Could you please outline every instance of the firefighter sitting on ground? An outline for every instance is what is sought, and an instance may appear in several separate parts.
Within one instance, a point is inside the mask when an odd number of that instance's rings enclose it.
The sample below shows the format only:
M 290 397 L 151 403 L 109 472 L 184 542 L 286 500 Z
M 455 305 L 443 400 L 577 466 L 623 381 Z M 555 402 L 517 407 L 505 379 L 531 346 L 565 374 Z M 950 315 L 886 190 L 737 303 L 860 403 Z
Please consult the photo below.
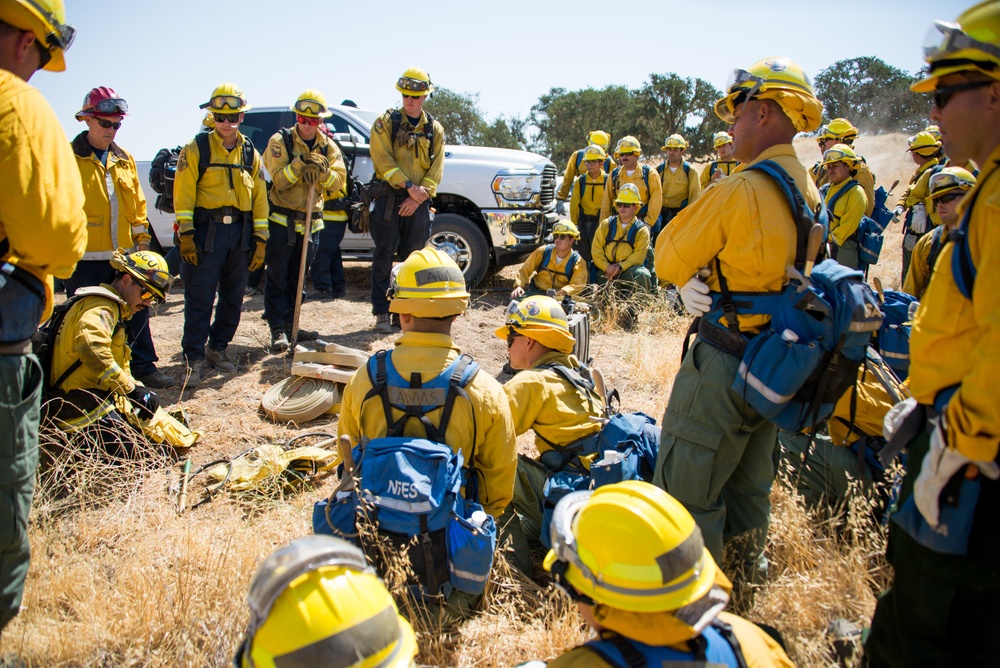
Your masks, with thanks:
M 700 529 L 683 506 L 664 491 L 643 481 L 627 481 L 600 487 L 593 491 L 570 492 L 556 505 L 551 530 L 553 547 L 543 563 L 561 589 L 574 601 L 581 616 L 600 637 L 572 649 L 546 664 L 551 668 L 700 665 L 789 667 L 793 665 L 778 640 L 776 630 L 768 632 L 743 618 L 723 611 L 729 601 L 732 586 L 705 548 Z M 541 666 L 543 662 L 532 662 L 524 666 Z
M 557 299 L 561 299 L 565 296 L 577 296 L 587 285 L 588 271 L 586 262 L 578 252 L 573 249 L 574 242 L 580 238 L 580 233 L 572 222 L 560 221 L 555 223 L 552 229 L 553 243 L 536 248 L 522 265 L 515 280 L 514 287 L 510 295 L 512 299 L 519 299 L 525 296 L 544 295 L 552 291 Z
M 904 282 L 903 291 L 920 299 L 928 285 L 940 252 L 960 223 L 957 207 L 966 193 L 976 185 L 976 176 L 961 167 L 946 167 L 930 176 L 929 181 L 930 198 L 934 211 L 943 223 L 918 241 L 911 256 L 911 262 Z
M 49 374 L 50 400 L 47 405 L 49 416 L 61 430 L 72 433 L 83 432 L 90 434 L 113 456 L 133 456 L 134 445 L 119 409 L 126 406 L 144 420 L 151 419 L 159 406 L 158 395 L 135 381 L 130 371 L 130 351 L 126 343 L 125 321 L 155 301 L 163 301 L 172 281 L 164 259 L 152 251 L 138 251 L 125 256 L 119 248 L 110 261 L 117 273 L 111 284 L 77 289 L 77 296 L 84 295 L 70 307 L 55 337 Z M 116 401 L 121 396 L 126 402 Z
M 418 650 L 415 635 L 408 621 L 400 615 L 391 595 L 370 566 L 361 550 L 342 539 L 324 535 L 307 535 L 277 549 L 260 564 L 251 582 L 247 600 L 250 610 L 250 622 L 233 663 L 236 668 L 268 668 L 306 666 L 382 666 L 386 668 L 412 668 Z
M 557 214 L 562 215 L 567 215 L 566 202 L 570 195 L 571 188 L 575 190 L 577 178 L 587 172 L 588 167 L 584 164 L 587 159 L 584 155 L 590 146 L 598 146 L 606 154 L 601 158 L 603 170 L 608 174 L 615 165 L 612 160 L 606 153 L 610 144 L 610 134 L 600 130 L 595 130 L 588 133 L 587 140 L 588 147 L 574 151 L 569 157 L 562 182 L 557 195 Z
M 529 545 L 537 548 L 541 543 L 544 486 L 548 477 L 571 463 L 572 457 L 563 458 L 564 449 L 601 431 L 604 402 L 596 391 L 584 391 L 568 380 L 562 373 L 581 375 L 581 363 L 572 353 L 576 341 L 569 329 L 566 313 L 553 298 L 538 295 L 510 304 L 504 325 L 495 331 L 496 337 L 507 341 L 511 367 L 520 371 L 504 385 L 517 435 L 534 430 L 538 460 L 522 455 L 518 456 L 513 505 L 520 519 L 520 528 Z M 588 469 L 594 453 L 581 453 L 580 463 Z
M 822 188 L 829 218 L 829 237 L 836 243 L 837 249 L 834 257 L 840 264 L 853 269 L 860 269 L 858 244 L 856 234 L 867 206 L 867 199 L 863 189 L 856 181 L 857 167 L 858 162 L 856 154 L 846 145 L 838 144 L 824 153 L 823 166 L 827 173 L 828 183 Z
M 714 134 L 713 139 L 713 146 L 717 153 L 718 159 L 711 162 L 702 170 L 700 179 L 703 193 L 709 187 L 723 178 L 732 174 L 740 164 L 733 156 L 734 147 L 731 135 L 725 131 L 721 131 Z
M 595 235 L 592 247 L 593 261 L 598 273 L 597 281 L 600 286 L 612 281 L 618 289 L 617 295 L 628 300 L 637 289 L 650 291 L 652 283 L 650 272 L 644 265 L 650 242 L 650 229 L 636 214 L 642 202 L 638 189 L 634 184 L 629 183 L 622 186 L 614 201 L 619 213 L 602 221 Z M 630 306 L 624 324 L 627 329 L 634 325 L 635 317 L 634 309 Z
M 588 264 L 588 268 L 592 267 L 591 248 L 594 235 L 601 219 L 600 214 L 608 173 L 604 167 L 609 161 L 603 148 L 595 144 L 584 149 L 583 162 L 587 171 L 576 179 L 573 189 L 569 212 L 571 220 L 577 227 L 580 234 L 579 252 Z

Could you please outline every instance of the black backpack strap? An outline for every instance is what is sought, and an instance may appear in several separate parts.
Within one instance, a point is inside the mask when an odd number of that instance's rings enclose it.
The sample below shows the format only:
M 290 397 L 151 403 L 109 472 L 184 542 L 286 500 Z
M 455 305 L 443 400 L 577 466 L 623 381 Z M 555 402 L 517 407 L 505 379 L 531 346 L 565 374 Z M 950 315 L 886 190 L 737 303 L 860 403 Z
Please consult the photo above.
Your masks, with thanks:
M 620 166 L 616 166 L 611 173 L 613 191 L 612 195 L 616 195 L 619 187 L 619 179 L 621 167 Z
M 199 151 L 198 170 L 198 182 L 202 178 L 210 163 L 211 151 L 208 132 L 200 132 L 195 136 L 195 141 Z
M 284 146 L 286 150 L 287 157 L 289 164 L 293 159 L 293 150 L 294 140 L 290 128 L 281 128 L 279 132 L 280 132 Z
M 729 645 L 733 651 L 739 668 L 748 668 L 746 660 L 743 654 L 741 646 L 731 626 L 717 618 L 711 622 L 711 626 L 716 630 Z
M 373 377 L 372 368 L 370 361 L 366 366 L 370 382 L 372 387 L 366 394 L 362 402 L 362 404 L 371 398 L 378 396 L 381 400 L 388 430 L 390 430 L 395 426 L 392 414 L 392 408 L 388 393 L 386 363 L 386 359 L 388 354 L 388 350 L 382 350 L 375 353 L 375 372 Z

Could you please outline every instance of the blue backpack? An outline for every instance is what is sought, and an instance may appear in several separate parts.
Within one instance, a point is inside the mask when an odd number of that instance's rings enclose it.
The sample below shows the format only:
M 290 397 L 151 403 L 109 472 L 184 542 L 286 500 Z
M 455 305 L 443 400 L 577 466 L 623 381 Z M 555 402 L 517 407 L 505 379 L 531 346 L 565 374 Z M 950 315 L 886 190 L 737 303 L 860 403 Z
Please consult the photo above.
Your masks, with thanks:
M 888 194 L 884 187 L 880 186 L 875 190 L 874 196 L 875 202 L 872 214 L 872 217 L 882 231 L 888 226 L 892 219 L 894 214 L 887 206 Z
M 550 547 L 549 525 L 556 505 L 561 498 L 570 492 L 594 488 L 626 480 L 652 480 L 660 442 L 660 431 L 656 426 L 656 420 L 641 412 L 613 414 L 599 432 L 587 436 L 564 446 L 557 445 L 543 438 L 552 449 L 542 454 L 540 461 L 550 474 L 543 488 L 543 515 L 540 540 L 545 547 Z M 554 370 L 590 401 L 592 415 L 595 411 L 594 399 L 598 397 L 587 365 L 582 365 L 579 371 L 554 363 L 539 367 Z M 602 457 L 591 462 L 589 472 L 579 457 L 612 452 L 618 453 L 611 459 Z
M 882 235 L 885 225 L 881 225 L 874 219 L 864 215 L 854 235 L 858 245 L 859 262 L 863 265 L 872 265 L 877 264 L 884 239 Z M 852 179 L 832 197 L 828 205 L 828 216 L 832 218 L 835 203 L 846 193 L 859 184 L 856 180 Z M 884 195 L 884 190 L 880 189 Z
M 730 343 L 725 349 L 743 358 L 732 386 L 755 410 L 782 429 L 795 433 L 813 427 L 829 418 L 837 401 L 855 382 L 858 368 L 865 358 L 865 350 L 872 335 L 881 325 L 883 318 L 873 291 L 864 281 L 864 274 L 827 259 L 815 266 L 809 279 L 792 279 L 781 292 L 769 293 L 731 293 L 718 263 L 721 292 L 713 295 L 713 309 L 702 319 L 711 325 L 698 330 L 716 332 L 705 341 L 718 347 L 719 339 Z M 785 196 L 797 225 L 796 267 L 804 264 L 809 227 L 817 222 L 827 227 L 825 211 L 810 212 L 791 177 L 775 162 L 765 161 L 745 168 L 762 171 L 773 179 Z M 771 321 L 767 329 L 747 341 L 739 329 L 737 313 L 771 315 Z M 716 324 L 722 318 L 728 329 Z
M 357 519 L 362 516 L 376 527 L 379 538 L 388 541 L 394 550 L 406 554 L 419 584 L 412 586 L 416 594 L 426 596 L 448 595 L 453 588 L 474 595 L 483 593 L 492 565 L 496 542 L 496 524 L 492 517 L 483 513 L 485 520 L 473 524 L 473 513 L 484 510 L 478 502 L 477 473 L 472 463 L 465 469 L 462 455 L 443 442 L 456 397 L 469 398 L 465 388 L 480 368 L 468 355 L 461 356 L 438 376 L 426 382 L 416 372 L 406 381 L 391 364 L 391 351 L 380 351 L 369 360 L 367 370 L 372 386 L 364 400 L 379 398 L 385 411 L 388 435 L 363 442 L 353 449 L 354 477 L 361 479 L 354 489 L 347 490 L 344 481 L 331 496 L 314 505 L 313 532 L 340 536 L 368 548 L 357 530 Z M 424 427 L 427 439 L 403 436 L 404 428 L 409 419 L 417 419 Z M 436 409 L 443 409 L 439 426 L 433 425 L 426 415 Z M 379 566 L 380 550 L 365 550 Z M 405 412 L 399 420 L 393 420 L 392 408 Z M 350 473 L 341 470 L 341 481 L 352 480 Z
M 907 379 L 910 362 L 909 345 L 911 330 L 909 311 L 912 304 L 917 302 L 916 297 L 900 291 L 887 290 L 882 292 L 883 298 L 879 303 L 884 315 L 883 322 L 875 337 L 875 347 L 900 381 Z
M 606 633 L 602 639 L 587 642 L 582 647 L 596 654 L 606 663 L 615 668 L 645 668 L 649 667 L 690 665 L 736 668 L 746 668 L 747 664 L 739 643 L 731 627 L 717 619 L 703 630 L 702 634 L 688 642 L 691 651 L 684 651 L 665 646 L 651 646 L 614 633 Z

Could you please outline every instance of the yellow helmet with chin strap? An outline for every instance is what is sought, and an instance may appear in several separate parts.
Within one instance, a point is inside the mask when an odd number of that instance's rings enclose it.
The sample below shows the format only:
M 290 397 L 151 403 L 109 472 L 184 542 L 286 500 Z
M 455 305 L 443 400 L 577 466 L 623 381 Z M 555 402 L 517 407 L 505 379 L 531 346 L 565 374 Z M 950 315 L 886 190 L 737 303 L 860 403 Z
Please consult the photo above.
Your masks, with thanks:
M 851 122 L 844 118 L 835 118 L 826 127 L 829 134 L 840 143 L 844 143 L 849 145 L 858 137 L 858 130 Z
M 590 131 L 587 138 L 588 144 L 592 144 L 600 146 L 602 150 L 606 150 L 610 143 L 610 136 L 608 133 L 601 130 Z
M 573 222 L 566 220 L 560 220 L 555 223 L 552 228 L 552 235 L 568 235 L 578 240 L 580 237 L 579 229 Z
M 660 488 L 642 481 L 628 481 L 603 486 L 593 491 L 570 492 L 556 506 L 550 527 L 552 548 L 545 557 L 544 567 L 574 599 L 637 613 L 673 611 L 703 598 L 714 587 L 717 567 L 705 546 L 701 532 L 691 515 L 680 503 Z
M 946 167 L 931 175 L 929 179 L 929 185 L 930 197 L 935 200 L 949 193 L 958 192 L 966 192 L 972 189 L 976 183 L 976 177 L 966 169 L 959 167 Z
M 715 103 L 715 112 L 723 120 L 729 123 L 735 123 L 735 107 L 753 99 L 771 99 L 777 103 L 798 132 L 810 132 L 818 128 L 821 122 L 823 105 L 816 97 L 811 81 L 801 68 L 787 57 L 773 57 L 756 62 L 747 69 L 737 69 L 732 72 L 727 83 L 725 96 Z
M 498 338 L 506 340 L 511 333 L 519 334 L 537 341 L 548 348 L 567 354 L 572 352 L 575 344 L 575 339 L 569 329 L 567 315 L 556 300 L 547 296 L 532 296 L 519 301 L 512 301 L 508 307 L 505 319 L 505 325 L 494 331 Z
M 312 118 L 326 118 L 332 115 L 332 111 L 328 110 L 326 98 L 321 92 L 315 89 L 306 89 L 297 99 L 290 109 L 300 115 Z
M 466 288 L 465 277 L 455 261 L 444 251 L 426 247 L 411 253 L 405 261 L 395 267 L 390 278 L 390 285 L 387 295 L 390 301 L 389 308 L 391 312 L 426 318 L 446 317 L 459 315 L 466 310 L 470 295 Z
M 429 75 L 424 69 L 417 67 L 409 67 L 398 79 L 396 85 L 396 90 L 404 95 L 422 97 L 430 95 L 434 88 Z
M 631 183 L 628 183 L 621 186 L 615 198 L 615 203 L 624 204 L 632 204 L 638 206 L 642 206 L 643 202 L 637 186 Z
M 591 144 L 584 149 L 584 153 L 582 159 L 583 162 L 594 160 L 603 162 L 607 157 L 605 150 L 599 145 L 595 144 Z
M 76 29 L 66 23 L 65 9 L 63 0 L 0 0 L 0 20 L 15 28 L 33 33 L 37 42 L 47 53 L 48 60 L 42 69 L 55 72 L 65 71 L 65 53 L 75 40 Z
M 932 124 L 927 126 L 923 131 L 929 134 L 934 137 L 937 141 L 941 141 L 942 137 L 940 131 L 939 125 Z
M 722 146 L 726 144 L 730 144 L 733 142 L 732 137 L 729 133 L 724 131 L 720 131 L 715 133 L 713 137 L 713 148 L 717 149 Z
M 935 91 L 940 78 L 953 73 L 978 73 L 995 80 L 1000 80 L 1000 2 L 989 0 L 980 3 L 963 12 L 956 22 L 936 21 L 929 29 L 924 41 L 923 50 L 925 60 L 929 65 L 929 76 L 913 84 L 910 90 L 920 93 L 931 93 Z
M 641 146 L 638 140 L 633 136 L 625 136 L 618 141 L 614 152 L 618 155 L 622 155 L 635 154 L 641 156 L 642 154 Z
M 247 601 L 252 612 L 246 637 L 236 656 L 241 668 L 275 668 L 279 666 L 335 665 L 347 668 L 409 668 L 418 650 L 414 634 L 409 623 L 401 616 L 389 592 L 368 564 L 361 550 L 341 539 L 324 535 L 307 535 L 273 552 L 259 567 L 251 583 Z
M 666 138 L 664 145 L 661 148 L 661 150 L 674 149 L 688 149 L 688 143 L 682 135 L 678 134 L 673 134 Z
M 913 152 L 925 157 L 932 157 L 940 151 L 942 145 L 941 141 L 935 138 L 933 134 L 924 131 L 910 137 L 908 141 L 908 151 Z
M 208 101 L 200 105 L 199 108 L 204 109 L 208 109 L 212 112 L 225 113 L 233 113 L 249 111 L 252 107 L 247 102 L 244 92 L 236 84 L 229 82 L 225 82 L 216 87 Z
M 110 264 L 114 270 L 127 273 L 135 279 L 152 294 L 156 301 L 164 301 L 173 281 L 168 269 L 168 265 L 163 257 L 153 251 L 138 251 L 126 254 L 125 249 L 120 248 L 114 251 Z

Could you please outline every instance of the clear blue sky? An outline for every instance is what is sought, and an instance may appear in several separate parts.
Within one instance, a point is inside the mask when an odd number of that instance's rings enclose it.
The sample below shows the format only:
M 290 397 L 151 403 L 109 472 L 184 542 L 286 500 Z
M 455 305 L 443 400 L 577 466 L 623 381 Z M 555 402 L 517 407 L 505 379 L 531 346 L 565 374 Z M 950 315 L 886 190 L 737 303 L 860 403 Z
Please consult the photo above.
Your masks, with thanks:
M 705 78 L 721 89 L 732 69 L 775 54 L 793 58 L 812 76 L 838 60 L 871 54 L 912 73 L 922 66 L 920 47 L 928 26 L 936 19 L 954 20 L 973 1 L 929 0 L 750 1 L 742 0 L 648 0 L 641 2 L 508 0 L 502 3 L 450 0 L 397 3 L 250 0 L 197 2 L 191 0 L 66 0 L 68 19 L 78 30 L 77 40 L 67 55 L 67 73 L 38 72 L 31 80 L 50 100 L 71 139 L 85 127 L 73 119 L 87 90 L 98 85 L 112 86 L 133 109 L 117 138 L 139 160 L 149 160 L 159 147 L 187 142 L 198 128 L 203 112 L 198 109 L 218 83 L 229 80 L 241 85 L 253 106 L 289 105 L 304 88 L 318 87 L 333 104 L 350 97 L 363 107 L 379 110 L 399 104 L 393 82 L 410 64 L 425 67 L 436 84 L 460 92 L 479 93 L 481 110 L 490 118 L 500 115 L 526 115 L 539 96 L 553 87 L 576 89 L 619 84 L 637 88 L 653 71 Z M 608 55 L 619 48 L 625 55 Z

